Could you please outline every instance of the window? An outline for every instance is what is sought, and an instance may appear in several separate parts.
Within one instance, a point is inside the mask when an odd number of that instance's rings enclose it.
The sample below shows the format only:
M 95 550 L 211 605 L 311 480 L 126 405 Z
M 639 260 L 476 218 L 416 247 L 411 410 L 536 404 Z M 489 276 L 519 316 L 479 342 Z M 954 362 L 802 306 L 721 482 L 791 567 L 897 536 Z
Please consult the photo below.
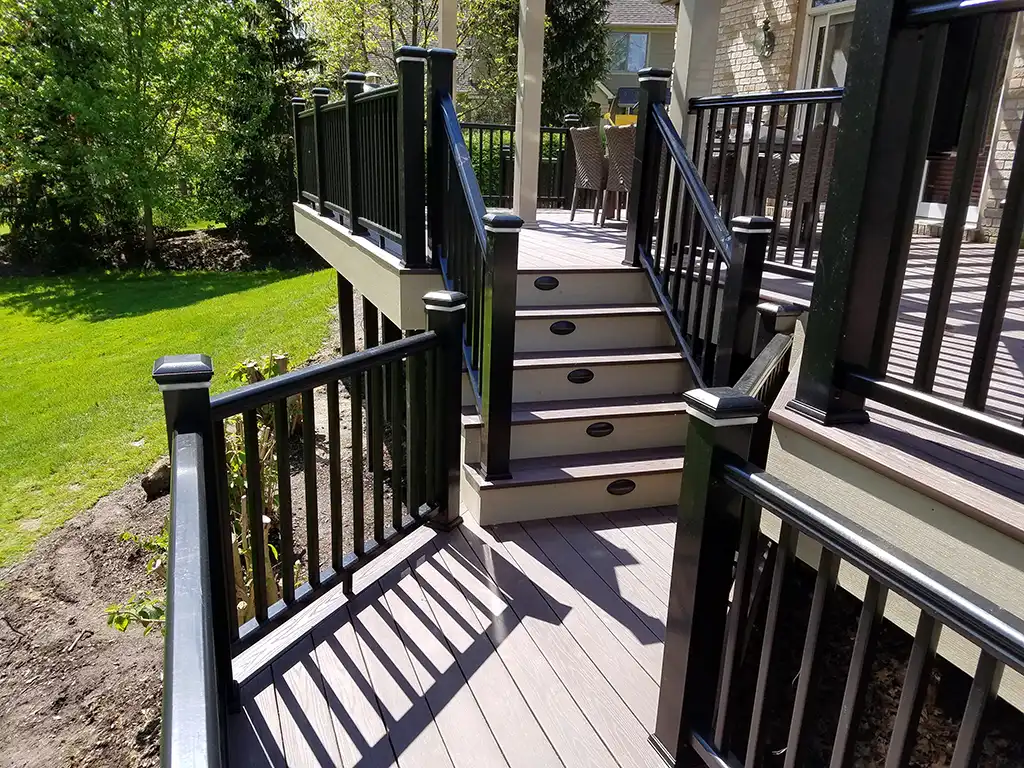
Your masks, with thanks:
M 843 0 L 813 0 L 809 14 L 807 47 L 804 58 L 805 63 L 802 79 L 804 87 L 813 88 L 843 86 L 845 82 L 847 65 L 853 22 L 853 3 Z
M 646 66 L 648 37 L 647 33 L 635 33 L 613 32 L 608 35 L 609 61 L 609 70 L 613 72 L 637 72 Z

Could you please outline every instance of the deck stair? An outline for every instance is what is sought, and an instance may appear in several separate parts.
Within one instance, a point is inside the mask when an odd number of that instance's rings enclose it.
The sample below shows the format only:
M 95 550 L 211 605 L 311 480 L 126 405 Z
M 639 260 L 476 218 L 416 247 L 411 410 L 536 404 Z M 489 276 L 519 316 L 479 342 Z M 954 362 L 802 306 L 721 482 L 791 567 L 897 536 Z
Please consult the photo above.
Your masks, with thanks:
M 679 490 L 687 419 L 680 395 L 691 387 L 691 380 L 644 274 L 637 268 L 520 269 L 519 270 L 509 479 L 484 479 L 479 461 L 481 421 L 474 408 L 466 407 L 463 417 L 464 451 L 463 501 L 480 523 L 487 524 L 675 504 Z

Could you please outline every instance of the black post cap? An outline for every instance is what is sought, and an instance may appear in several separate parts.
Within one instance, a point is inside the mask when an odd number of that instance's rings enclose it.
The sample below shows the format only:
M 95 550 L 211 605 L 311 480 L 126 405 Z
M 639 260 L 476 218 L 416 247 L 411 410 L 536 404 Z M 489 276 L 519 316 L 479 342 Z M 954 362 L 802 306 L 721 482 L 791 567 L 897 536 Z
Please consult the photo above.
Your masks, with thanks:
M 311 90 L 311 92 L 314 98 L 320 97 L 325 98 L 329 97 L 330 93 L 330 89 L 326 87 L 321 86 L 315 87 Z
M 647 80 L 669 80 L 673 72 L 669 69 L 654 67 L 648 67 L 637 71 L 638 78 L 641 83 Z
M 774 228 L 774 220 L 770 218 L 762 216 L 737 216 L 732 218 L 730 223 L 732 231 L 747 234 L 752 234 L 771 233 Z
M 453 60 L 457 57 L 457 53 L 455 50 L 446 48 L 432 48 L 428 50 L 428 57 L 433 58 L 442 59 L 447 58 Z
M 291 98 L 291 104 L 297 106 L 305 106 L 307 102 L 305 98 L 297 96 Z
M 710 388 L 691 390 L 683 395 L 683 401 L 690 416 L 711 424 L 724 426 L 755 423 L 765 410 L 764 404 L 754 397 L 747 395 L 732 387 L 714 387 Z
M 522 230 L 523 225 L 523 221 L 519 216 L 509 213 L 492 213 L 485 214 L 483 218 L 484 226 L 486 230 L 496 232 L 509 232 Z
M 465 294 L 457 291 L 439 290 L 429 292 L 424 295 L 422 299 L 428 311 L 432 309 L 447 311 L 451 311 L 463 308 L 467 305 L 468 298 Z
M 397 63 L 403 60 L 409 60 L 413 59 L 425 61 L 428 55 L 427 51 L 424 47 L 404 45 L 398 48 L 395 52 L 395 58 Z
M 194 386 L 203 384 L 208 385 L 212 378 L 214 371 L 210 357 L 204 354 L 164 355 L 154 362 L 152 376 L 161 388 Z
M 343 82 L 365 82 L 366 78 L 365 73 L 354 71 L 345 72 L 342 78 Z

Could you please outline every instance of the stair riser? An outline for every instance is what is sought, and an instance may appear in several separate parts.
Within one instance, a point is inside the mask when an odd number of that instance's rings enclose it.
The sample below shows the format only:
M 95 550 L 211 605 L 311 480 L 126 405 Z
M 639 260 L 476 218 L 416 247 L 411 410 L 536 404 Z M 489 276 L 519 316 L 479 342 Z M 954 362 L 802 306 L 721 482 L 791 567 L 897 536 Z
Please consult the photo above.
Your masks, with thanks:
M 660 314 L 595 317 L 539 318 L 520 318 L 516 324 L 516 352 L 579 351 L 603 349 L 633 349 L 659 347 L 670 347 L 675 343 L 666 321 Z M 569 321 L 576 327 L 571 333 L 560 335 L 551 331 L 552 324 L 561 321 Z
M 682 474 L 681 470 L 634 476 L 626 474 L 615 478 L 588 479 L 540 485 L 485 489 L 481 492 L 474 490 L 471 483 L 463 477 L 462 498 L 470 514 L 484 525 L 651 507 L 674 505 L 678 502 Z M 629 479 L 636 483 L 635 489 L 624 495 L 612 495 L 607 490 L 609 483 L 618 479 Z
M 564 366 L 537 368 L 520 368 L 515 371 L 513 385 L 513 400 L 518 403 L 671 394 L 680 394 L 689 388 L 683 362 L 678 359 L 665 362 L 641 362 L 625 364 L 584 366 Z M 573 383 L 568 380 L 568 374 L 580 368 L 586 368 L 594 373 L 593 379 L 585 383 Z
M 653 294 L 643 272 L 625 270 L 619 271 L 597 272 L 584 270 L 556 271 L 541 274 L 535 273 L 519 274 L 517 285 L 517 304 L 522 307 L 533 306 L 582 306 L 600 304 L 648 304 L 653 302 Z M 535 283 L 539 277 L 553 277 L 558 280 L 558 286 L 551 290 L 540 290 Z
M 549 421 L 513 425 L 510 450 L 512 460 L 594 453 L 612 453 L 621 451 L 680 446 L 684 445 L 688 423 L 686 413 L 639 416 L 599 418 L 589 420 Z M 468 463 L 479 463 L 482 428 L 477 424 L 464 428 L 464 460 Z M 604 437 L 594 437 L 587 433 L 587 428 L 596 423 L 612 424 L 613 431 Z

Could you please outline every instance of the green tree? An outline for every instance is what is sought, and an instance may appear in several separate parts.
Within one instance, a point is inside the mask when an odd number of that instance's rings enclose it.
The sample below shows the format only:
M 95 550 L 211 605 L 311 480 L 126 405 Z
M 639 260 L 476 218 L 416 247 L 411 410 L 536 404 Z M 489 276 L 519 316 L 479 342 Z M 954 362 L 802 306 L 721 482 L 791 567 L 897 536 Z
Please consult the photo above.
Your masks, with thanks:
M 591 111 L 591 95 L 599 79 L 607 72 L 606 32 L 607 0 L 549 0 L 547 7 L 547 22 L 545 31 L 544 82 L 543 86 L 542 123 L 546 125 L 560 125 L 564 116 L 569 113 L 585 114 Z

